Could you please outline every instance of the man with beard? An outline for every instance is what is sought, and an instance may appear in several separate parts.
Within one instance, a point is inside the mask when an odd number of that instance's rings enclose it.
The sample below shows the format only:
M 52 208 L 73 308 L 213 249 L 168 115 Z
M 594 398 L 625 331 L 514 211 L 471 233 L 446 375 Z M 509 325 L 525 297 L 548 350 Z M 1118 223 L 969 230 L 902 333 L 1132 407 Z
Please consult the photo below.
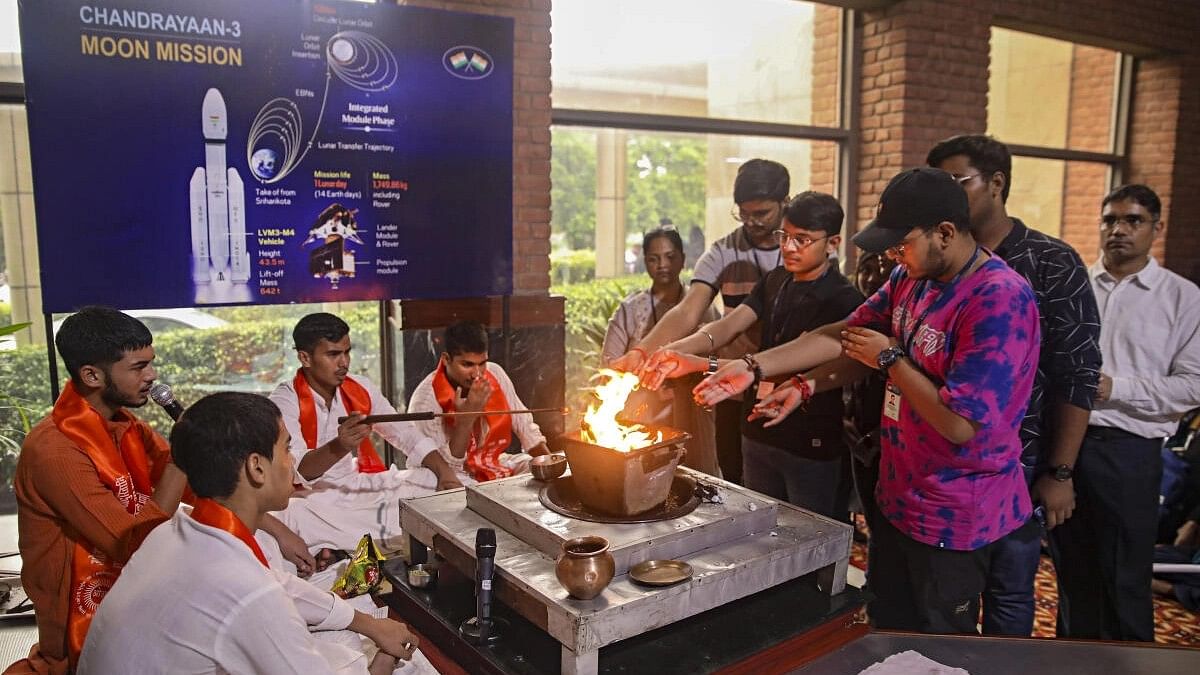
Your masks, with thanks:
M 1040 339 L 1036 300 L 1027 283 L 999 259 L 980 247 L 970 233 L 968 199 L 961 186 L 945 171 L 922 167 L 896 174 L 882 194 L 876 219 L 853 239 L 865 251 L 888 254 L 901 264 L 887 282 L 847 319 L 815 329 L 780 347 L 727 364 L 695 388 L 697 399 L 707 406 L 747 388 L 756 378 L 802 372 L 796 391 L 772 393 L 754 408 L 758 415 L 780 418 L 800 407 L 809 393 L 843 385 L 862 373 L 861 366 L 876 368 L 887 377 L 881 428 L 881 461 L 876 496 L 880 514 L 871 584 L 876 598 L 867 607 L 872 621 L 877 627 L 935 633 L 974 633 L 993 543 L 1026 523 L 1032 510 L 1021 467 L 1019 429 L 1032 386 L 1038 358 Z
M 1088 269 L 1101 317 L 1100 345 L 1104 358 L 1096 400 L 1075 466 L 1076 509 L 1071 519 L 1051 532 L 1059 548 L 1058 574 L 1061 592 L 1058 632 L 1059 637 L 1154 641 L 1154 626 L 1151 590 L 1152 560 L 1157 529 L 1163 438 L 1173 433 L 1181 415 L 1200 405 L 1200 290 L 1191 282 L 1161 266 L 1150 253 L 1153 242 L 1164 230 L 1159 197 L 1147 186 L 1134 184 L 1118 188 L 1103 198 L 1099 224 L 1103 256 Z
M 364 533 L 370 533 L 385 549 L 399 543 L 399 500 L 461 486 L 430 440 L 421 436 L 411 422 L 364 425 L 363 416 L 397 412 L 376 386 L 363 376 L 349 374 L 352 346 L 348 323 L 329 313 L 313 313 L 302 318 L 292 331 L 300 367 L 293 378 L 279 385 L 268 397 L 279 409 L 291 439 L 289 447 L 303 489 L 278 516 L 305 541 L 311 553 L 319 554 L 314 564 L 318 570 L 329 561 L 326 549 L 352 551 Z M 406 470 L 385 465 L 368 435 L 374 430 L 406 454 Z M 317 570 L 298 567 L 300 575 Z
M 452 466 L 461 482 L 469 484 L 503 478 L 526 471 L 531 457 L 547 454 L 546 439 L 530 415 L 488 415 L 489 411 L 524 409 L 525 405 L 518 396 L 511 380 L 502 367 L 489 360 L 487 332 L 481 324 L 471 321 L 461 321 L 446 328 L 442 353 L 437 368 L 414 389 L 409 404 L 409 412 L 453 412 L 470 414 L 416 422 L 423 434 L 444 454 L 442 458 Z M 514 434 L 520 442 L 523 452 L 511 452 Z
M 156 376 L 151 332 L 138 320 L 108 307 L 86 307 L 65 320 L 54 340 L 71 378 L 48 416 L 33 427 L 24 441 L 13 483 L 18 505 L 19 547 L 23 562 L 21 583 L 37 610 L 39 640 L 27 658 L 10 666 L 7 673 L 64 673 L 74 669 L 98 604 L 120 574 L 122 566 L 151 530 L 174 514 L 186 487 L 186 476 L 172 464 L 166 441 L 125 408 L 143 406 Z

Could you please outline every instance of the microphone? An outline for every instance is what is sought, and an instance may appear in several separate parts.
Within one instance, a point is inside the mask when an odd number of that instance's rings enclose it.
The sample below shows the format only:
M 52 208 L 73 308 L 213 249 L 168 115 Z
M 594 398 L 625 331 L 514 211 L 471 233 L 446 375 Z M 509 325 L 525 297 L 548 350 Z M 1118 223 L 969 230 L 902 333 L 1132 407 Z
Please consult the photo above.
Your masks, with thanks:
M 476 564 L 476 593 L 477 619 L 480 633 L 479 638 L 481 642 L 487 642 L 492 626 L 491 614 L 492 592 L 492 586 L 494 571 L 494 559 L 497 548 L 495 530 L 490 528 L 481 528 L 477 531 L 475 547 Z
M 491 615 L 495 556 L 497 548 L 495 530 L 490 528 L 481 528 L 477 531 L 475 548 L 476 566 L 476 615 L 464 621 L 460 627 L 460 632 L 477 644 L 490 644 L 500 639 L 497 628 L 504 628 L 506 622 L 499 618 L 494 619 Z
M 173 421 L 178 421 L 185 409 L 175 398 L 171 390 L 170 386 L 161 382 L 153 384 L 148 394 L 152 400 L 166 411 Z

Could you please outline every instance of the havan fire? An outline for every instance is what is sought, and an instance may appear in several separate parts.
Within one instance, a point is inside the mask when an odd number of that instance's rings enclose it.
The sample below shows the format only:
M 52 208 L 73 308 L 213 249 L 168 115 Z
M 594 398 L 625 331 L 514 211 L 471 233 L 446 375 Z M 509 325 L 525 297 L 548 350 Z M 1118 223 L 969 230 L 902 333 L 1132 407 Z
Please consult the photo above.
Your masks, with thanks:
M 595 377 L 604 379 L 593 389 L 600 405 L 590 405 L 581 422 L 581 437 L 584 441 L 623 452 L 629 452 L 661 441 L 663 436 L 660 430 L 653 437 L 642 424 L 624 425 L 616 419 L 623 411 L 629 396 L 638 386 L 638 377 L 632 373 L 624 373 L 610 369 L 600 369 Z

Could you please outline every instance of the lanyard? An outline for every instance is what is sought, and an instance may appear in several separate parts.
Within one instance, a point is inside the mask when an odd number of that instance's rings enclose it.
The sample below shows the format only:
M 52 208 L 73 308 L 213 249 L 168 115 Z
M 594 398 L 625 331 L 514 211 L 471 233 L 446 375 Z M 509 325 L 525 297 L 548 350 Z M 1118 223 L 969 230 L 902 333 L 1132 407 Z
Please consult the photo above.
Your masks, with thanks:
M 969 260 L 944 287 L 939 298 L 929 304 L 913 324 L 907 336 L 900 341 L 904 344 L 904 353 L 912 359 L 912 346 L 920 328 L 931 311 L 942 304 L 951 294 L 956 285 L 972 267 L 976 261 L 982 248 L 977 246 Z M 906 300 L 904 307 L 905 318 L 911 314 L 911 309 L 924 295 L 930 280 L 926 279 L 919 286 L 915 286 Z

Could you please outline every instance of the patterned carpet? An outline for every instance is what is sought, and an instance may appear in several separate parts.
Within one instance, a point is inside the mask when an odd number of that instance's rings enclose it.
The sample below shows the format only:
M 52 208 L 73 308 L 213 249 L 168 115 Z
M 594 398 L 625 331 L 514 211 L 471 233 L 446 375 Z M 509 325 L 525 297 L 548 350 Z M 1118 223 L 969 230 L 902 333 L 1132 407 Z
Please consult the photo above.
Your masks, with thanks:
M 1186 646 L 1200 648 L 1200 615 L 1190 612 L 1173 599 L 1155 596 L 1155 629 L 1156 643 Z M 1053 566 L 1049 558 L 1043 555 L 1035 582 L 1035 616 L 1034 637 L 1055 637 L 1058 596 Z M 866 544 L 853 543 L 850 563 L 858 568 L 865 570 L 866 560 Z

